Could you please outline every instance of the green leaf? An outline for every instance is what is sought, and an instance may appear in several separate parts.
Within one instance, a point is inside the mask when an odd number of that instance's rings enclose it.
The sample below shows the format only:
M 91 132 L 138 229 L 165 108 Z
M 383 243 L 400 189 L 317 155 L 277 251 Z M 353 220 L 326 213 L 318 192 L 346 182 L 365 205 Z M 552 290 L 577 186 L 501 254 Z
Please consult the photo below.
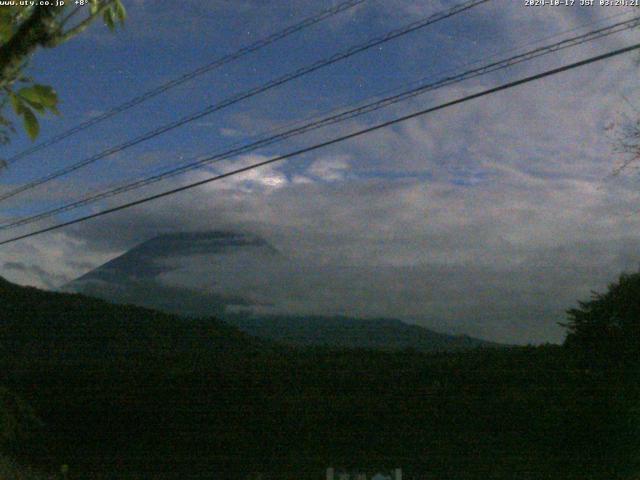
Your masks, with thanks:
M 40 97 L 33 87 L 26 87 L 17 91 L 17 95 L 23 99 L 29 102 L 34 103 L 41 104 Z
M 23 115 L 24 123 L 25 128 L 31 140 L 35 140 L 39 133 L 39 123 L 36 116 L 34 114 L 28 107 L 25 107 L 22 114 Z
M 115 24 L 113 12 L 111 8 L 109 8 L 104 11 L 103 18 L 104 21 L 107 26 L 111 31 L 115 31 Z
M 100 4 L 99 0 L 89 0 L 90 12 L 91 15 L 95 15 L 98 11 L 100 6 Z
M 115 0 L 113 7 L 115 14 L 116 17 L 120 23 L 124 22 L 126 18 L 126 10 L 124 6 L 121 2 L 120 0 Z
M 56 91 L 51 87 L 46 85 L 36 84 L 32 87 L 38 95 L 41 100 L 41 103 L 46 107 L 55 107 L 58 102 L 58 97 Z
M 9 96 L 13 109 L 16 114 L 21 115 L 24 108 L 24 102 L 16 95 L 12 92 L 11 93 L 10 91 Z
M 58 98 L 56 92 L 52 87 L 38 84 L 29 87 L 23 88 L 18 91 L 18 95 L 33 104 L 37 104 L 49 108 L 57 106 Z
M 126 18 L 126 10 L 124 6 L 120 0 L 113 0 L 112 4 L 104 10 L 103 15 L 103 19 L 108 28 L 112 31 L 115 30 L 118 23 L 122 24 Z
M 13 29 L 12 25 L 0 21 L 0 41 L 4 42 L 11 38 L 13 34 Z
M 45 113 L 45 108 L 42 104 L 33 102 L 25 99 L 25 101 L 29 106 L 30 107 L 40 113 L 43 114 Z

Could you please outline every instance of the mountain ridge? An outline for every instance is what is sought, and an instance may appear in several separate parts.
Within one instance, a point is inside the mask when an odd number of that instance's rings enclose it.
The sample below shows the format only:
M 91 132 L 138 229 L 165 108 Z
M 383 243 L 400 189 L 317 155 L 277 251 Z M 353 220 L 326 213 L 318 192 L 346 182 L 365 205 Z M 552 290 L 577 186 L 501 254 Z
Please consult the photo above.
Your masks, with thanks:
M 252 337 L 215 318 L 195 319 L 183 318 L 135 306 L 123 306 L 77 294 L 68 294 L 15 285 L 0 279 L 0 384 L 25 401 L 42 421 L 30 428 L 36 436 L 20 441 L 25 462 L 52 473 L 66 463 L 78 480 L 102 478 L 210 478 L 213 471 L 220 480 L 235 480 L 263 472 L 263 478 L 319 479 L 327 465 L 345 465 L 354 460 L 363 468 L 380 470 L 385 464 L 400 465 L 410 478 L 436 478 L 444 466 L 461 478 L 486 478 L 487 466 L 499 465 L 504 477 L 536 466 L 535 478 L 556 478 L 548 474 L 574 456 L 549 456 L 567 443 L 567 431 L 585 431 L 583 419 L 566 412 L 583 388 L 575 383 L 576 364 L 568 362 L 569 352 L 558 347 L 474 349 L 458 353 L 424 353 L 410 349 L 391 351 L 336 348 L 288 348 Z M 350 326 L 364 325 L 362 320 L 339 319 Z M 589 452 L 575 462 L 581 466 L 592 457 Z M 594 425 L 602 425 L 602 416 L 594 415 Z M 402 322 L 390 320 L 384 323 L 395 328 Z M 565 475 L 557 478 L 583 478 Z
M 114 273 L 114 270 L 130 274 L 136 277 L 140 274 L 142 266 L 148 268 L 143 277 L 156 276 L 166 271 L 153 265 L 153 260 L 169 257 L 171 252 L 175 255 L 175 247 L 178 247 L 180 254 L 211 253 L 211 249 L 223 249 L 230 246 L 241 247 L 252 246 L 265 247 L 275 254 L 280 253 L 263 239 L 255 235 L 230 231 L 197 231 L 193 232 L 179 232 L 157 235 L 138 244 L 124 253 L 110 260 L 61 287 L 68 288 L 75 282 L 90 280 L 102 280 L 105 274 Z
M 250 233 L 226 231 L 181 232 L 159 235 L 145 241 L 66 285 L 62 291 L 75 291 L 117 303 L 139 305 L 179 315 L 197 317 L 216 316 L 253 336 L 293 346 L 318 346 L 391 350 L 414 349 L 426 352 L 455 351 L 462 349 L 499 345 L 476 338 L 442 333 L 387 316 L 378 317 L 313 313 L 269 312 L 289 300 L 286 283 L 302 282 L 302 286 L 289 295 L 294 298 L 309 294 L 310 287 L 323 288 L 316 280 L 321 268 L 293 262 L 259 236 Z M 197 277 L 202 276 L 205 285 L 190 286 L 177 282 L 172 284 L 166 279 Z
M 507 346 L 464 335 L 452 335 L 435 331 L 418 325 L 410 324 L 398 319 L 386 318 L 356 318 L 344 316 L 256 316 L 240 315 L 222 315 L 223 320 L 252 336 L 298 347 L 311 347 L 315 346 L 339 348 L 356 348 L 392 351 L 411 349 L 424 352 L 449 352 L 476 348 L 503 347 Z

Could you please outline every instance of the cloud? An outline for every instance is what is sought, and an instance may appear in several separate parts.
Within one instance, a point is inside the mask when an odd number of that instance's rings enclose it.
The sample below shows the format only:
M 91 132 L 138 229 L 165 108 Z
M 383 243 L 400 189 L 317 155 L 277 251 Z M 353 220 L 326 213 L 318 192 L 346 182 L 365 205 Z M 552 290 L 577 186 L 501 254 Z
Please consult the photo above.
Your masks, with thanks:
M 323 157 L 316 160 L 307 168 L 307 173 L 313 177 L 325 181 L 340 181 L 345 179 L 345 175 L 349 168 L 349 156 L 344 156 L 330 157 Z
M 19 282 L 45 286 L 80 274 L 140 242 L 162 233 L 186 230 L 240 229 L 261 234 L 294 261 L 317 267 L 317 274 L 289 276 L 290 285 L 273 282 L 272 293 L 292 311 L 326 311 L 367 315 L 397 316 L 445 330 L 473 332 L 501 341 L 560 341 L 563 331 L 555 324 L 578 299 L 588 298 L 590 290 L 601 290 L 623 270 L 636 270 L 640 261 L 640 196 L 637 192 L 637 175 L 608 176 L 618 161 L 605 130 L 622 111 L 636 118 L 622 98 L 632 87 L 627 80 L 638 73 L 632 57 L 626 56 L 593 65 L 434 113 L 318 152 L 271 165 L 154 202 L 11 246 L 0 251 L 4 276 Z M 493 2 L 468 16 L 398 47 L 405 68 L 422 67 L 428 73 L 432 56 L 451 56 L 450 67 L 520 46 L 530 49 L 534 38 L 556 39 L 559 32 L 600 21 L 612 14 L 610 9 L 590 8 L 529 9 L 506 2 Z M 304 137 L 308 144 L 472 93 L 505 81 L 619 47 L 633 38 L 625 33 L 500 73 L 435 91 L 377 113 Z M 445 7 L 446 2 L 428 3 L 391 0 L 359 14 L 374 15 L 385 26 L 405 21 Z M 255 106 L 229 114 L 220 133 L 226 136 L 268 128 L 285 123 Z M 293 149 L 290 145 L 280 145 L 267 151 L 215 164 L 171 181 L 173 187 L 269 159 Z M 39 202 L 69 196 L 74 188 L 73 181 L 40 192 Z M 218 3 L 215 7 L 226 13 L 254 3 Z M 103 203 L 108 207 L 138 197 L 132 193 Z M 447 45 L 430 48 L 433 39 L 445 39 Z M 309 114 L 301 108 L 295 115 Z
M 220 132 L 221 135 L 226 137 L 237 138 L 243 136 L 242 132 L 232 128 L 222 128 L 221 127 Z M 213 123 L 208 123 L 205 125 L 210 126 L 216 125 Z
M 3 246 L 0 252 L 0 276 L 16 283 L 50 289 L 58 287 L 76 277 L 98 266 L 114 255 L 114 250 L 100 252 L 93 248 L 87 248 L 84 242 L 80 241 L 65 233 L 53 233 L 44 237 L 37 237 L 21 242 Z
M 446 330 L 474 332 L 498 340 L 515 342 L 561 340 L 563 332 L 555 323 L 563 319 L 564 311 L 593 289 L 602 289 L 621 271 L 637 268 L 639 221 L 628 214 L 639 207 L 634 182 L 624 177 L 611 183 L 602 181 L 612 167 L 610 145 L 599 133 L 620 104 L 606 89 L 630 71 L 624 61 L 602 69 L 592 81 L 602 87 L 603 95 L 594 95 L 587 85 L 563 96 L 542 84 L 519 90 L 411 122 L 344 145 L 317 156 L 275 164 L 169 198 L 68 229 L 57 238 L 42 237 L 37 257 L 43 259 L 58 248 L 58 259 L 42 269 L 72 272 L 74 267 L 67 262 L 82 250 L 93 265 L 161 232 L 185 230 L 243 229 L 261 234 L 293 259 L 318 266 L 317 275 L 299 276 L 273 293 L 293 312 L 325 311 L 373 316 L 397 316 Z M 189 174 L 183 181 L 193 181 L 271 158 L 263 155 L 250 155 Z M 356 273 L 339 276 L 335 273 L 339 265 L 352 267 Z M 571 84 L 583 84 L 585 72 L 568 77 Z M 65 241 L 81 248 L 63 248 Z M 372 277 L 373 267 L 384 276 Z
M 226 181 L 218 182 L 206 185 L 201 190 L 206 191 L 216 192 L 220 190 L 231 190 L 252 191 L 256 189 L 267 192 L 285 186 L 288 182 L 287 176 L 279 170 L 278 166 L 268 164 L 260 168 L 250 170 L 233 176 L 227 177 Z M 213 176 L 227 173 L 241 169 L 270 160 L 270 157 L 252 154 L 239 157 L 240 158 L 218 162 L 204 169 L 200 172 L 195 173 L 188 176 L 189 180 L 194 181 L 202 180 Z
M 289 283 L 273 279 L 279 290 L 270 292 L 293 312 L 326 311 L 374 316 L 395 316 L 442 329 L 463 331 L 472 327 L 492 339 L 515 342 L 560 340 L 563 332 L 555 323 L 563 319 L 565 310 L 594 289 L 601 289 L 621 271 L 635 269 L 639 262 L 638 223 L 609 210 L 606 195 L 596 193 L 589 182 L 562 179 L 542 181 L 517 172 L 509 182 L 471 188 L 446 182 L 410 180 L 354 180 L 334 182 L 289 183 L 276 189 L 267 184 L 258 189 L 244 189 L 240 180 L 233 189 L 228 186 L 188 192 L 174 198 L 71 228 L 66 233 L 90 251 L 122 250 L 162 232 L 186 230 L 238 229 L 259 233 L 293 261 L 316 266 L 316 274 L 289 276 Z M 209 277 L 185 268 L 192 285 Z M 265 176 L 283 175 L 275 168 Z M 353 269 L 347 276 L 339 266 Z
M 48 272 L 36 265 L 26 265 L 21 262 L 5 262 L 2 268 L 4 271 L 15 272 L 28 278 L 31 277 L 36 277 L 42 285 L 49 289 L 54 288 L 62 283 L 69 281 L 70 279 L 64 276 L 52 274 Z

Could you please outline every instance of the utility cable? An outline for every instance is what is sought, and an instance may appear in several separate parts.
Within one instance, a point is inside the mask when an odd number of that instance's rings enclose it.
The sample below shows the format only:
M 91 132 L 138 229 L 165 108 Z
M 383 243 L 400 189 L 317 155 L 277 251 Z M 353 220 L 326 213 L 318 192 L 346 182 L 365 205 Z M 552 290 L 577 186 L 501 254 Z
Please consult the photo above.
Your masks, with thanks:
M 341 136 L 270 159 L 247 166 L 163 192 L 75 219 L 11 238 L 0 242 L 0 246 L 72 225 L 149 202 L 200 186 L 253 170 L 258 168 L 320 149 L 388 127 L 412 119 L 502 91 L 590 64 L 614 57 L 640 49 L 640 42 L 636 44 L 602 54 L 533 75 L 529 76 L 469 95 L 390 120 Z
M 208 72 L 239 59 L 250 53 L 254 52 L 322 21 L 354 7 L 367 0 L 348 0 L 329 9 L 320 12 L 297 23 L 253 43 L 243 47 L 236 51 L 214 60 L 198 68 L 153 88 L 97 116 L 76 125 L 50 138 L 17 153 L 7 159 L 7 164 L 12 164 L 23 158 L 59 142 L 73 135 L 138 105 L 167 91 Z
M 213 113 L 227 107 L 293 80 L 379 45 L 470 9 L 491 0 L 470 0 L 446 10 L 409 24 L 378 37 L 373 38 L 362 44 L 354 46 L 325 59 L 321 60 L 244 92 L 237 94 L 197 112 L 188 115 L 180 119 L 152 130 L 138 137 L 94 155 L 9 191 L 0 195 L 0 202 L 19 194 L 83 168 L 101 159 L 119 152 Z
M 333 115 L 329 116 L 257 141 L 188 163 L 173 168 L 167 171 L 138 180 L 116 188 L 107 190 L 50 210 L 0 225 L 0 230 L 23 226 L 52 216 L 59 213 L 67 212 L 109 197 L 140 188 L 209 164 L 250 152 L 255 150 L 307 132 L 348 120 L 381 109 L 427 92 L 510 67 L 517 64 L 568 48 L 573 47 L 616 33 L 638 27 L 640 23 L 640 16 L 552 44 L 544 46 L 474 69 L 430 83 L 420 85 L 415 88 Z

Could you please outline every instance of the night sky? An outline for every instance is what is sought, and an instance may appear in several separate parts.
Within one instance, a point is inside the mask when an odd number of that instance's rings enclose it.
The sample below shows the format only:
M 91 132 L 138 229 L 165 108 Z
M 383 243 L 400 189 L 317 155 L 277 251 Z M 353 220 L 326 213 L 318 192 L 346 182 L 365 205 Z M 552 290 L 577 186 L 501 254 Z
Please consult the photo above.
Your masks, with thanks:
M 561 342 L 563 313 L 595 290 L 602 290 L 622 271 L 636 271 L 640 262 L 639 179 L 633 167 L 613 176 L 614 168 L 629 158 L 616 151 L 616 140 L 625 125 L 640 116 L 640 95 L 636 90 L 639 54 L 632 53 L 447 109 L 321 150 L 92 221 L 0 247 L 0 275 L 18 283 L 55 288 L 152 237 L 165 232 L 224 229 L 246 231 L 261 236 L 287 256 L 331 271 L 331 266 L 398 269 L 411 275 L 385 275 L 372 279 L 371 307 L 353 314 L 396 316 L 426 326 L 510 343 Z M 1 203 L 1 221 L 39 212 L 255 138 L 275 129 L 427 79 L 435 79 L 633 16 L 637 9 L 622 7 L 526 7 L 523 0 L 495 0 L 251 98 Z M 129 99 L 334 4 L 324 0 L 222 0 L 200 1 L 126 0 L 129 15 L 124 28 L 113 34 L 101 23 L 59 48 L 36 53 L 28 73 L 59 91 L 61 116 L 43 119 L 40 140 L 44 140 Z M 180 86 L 133 109 L 19 161 L 0 174 L 0 192 L 5 191 L 339 51 L 460 2 L 451 1 L 368 0 L 361 5 Z M 43 222 L 0 233 L 3 239 L 281 154 L 507 81 L 638 42 L 638 32 L 633 30 L 426 94 L 375 113 L 211 165 L 142 190 L 115 197 Z M 32 144 L 20 130 L 2 154 L 9 157 Z M 423 296 L 414 286 L 421 275 L 426 278 Z M 345 284 L 342 301 L 348 306 L 349 287 Z M 384 301 L 379 300 L 382 291 L 395 292 Z

